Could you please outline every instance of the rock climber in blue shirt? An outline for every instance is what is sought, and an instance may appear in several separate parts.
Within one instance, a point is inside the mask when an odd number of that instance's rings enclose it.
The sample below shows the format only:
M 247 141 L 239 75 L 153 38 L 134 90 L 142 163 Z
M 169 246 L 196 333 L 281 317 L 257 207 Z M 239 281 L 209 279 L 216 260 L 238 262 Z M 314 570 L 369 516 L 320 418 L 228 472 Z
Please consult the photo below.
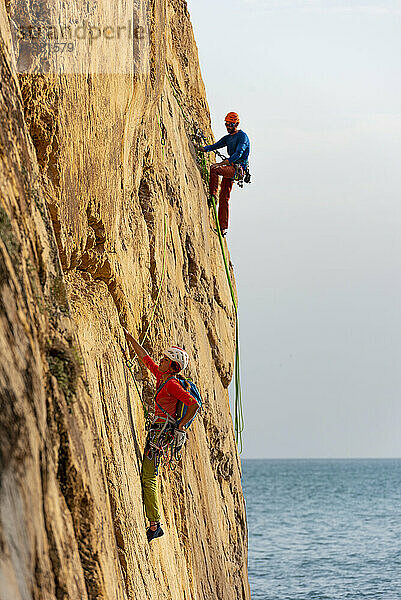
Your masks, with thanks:
M 248 165 L 248 160 L 250 149 L 250 143 L 247 134 L 238 128 L 240 120 L 238 114 L 234 112 L 229 112 L 225 118 L 225 125 L 229 133 L 214 144 L 206 146 L 200 149 L 205 152 L 216 150 L 220 148 L 227 147 L 229 157 L 221 162 L 211 165 L 210 169 L 209 188 L 210 196 L 217 197 L 217 192 L 219 179 L 219 175 L 223 176 L 220 189 L 218 212 L 219 222 L 223 237 L 227 234 L 229 218 L 229 201 L 236 171 L 239 170 L 242 176 Z

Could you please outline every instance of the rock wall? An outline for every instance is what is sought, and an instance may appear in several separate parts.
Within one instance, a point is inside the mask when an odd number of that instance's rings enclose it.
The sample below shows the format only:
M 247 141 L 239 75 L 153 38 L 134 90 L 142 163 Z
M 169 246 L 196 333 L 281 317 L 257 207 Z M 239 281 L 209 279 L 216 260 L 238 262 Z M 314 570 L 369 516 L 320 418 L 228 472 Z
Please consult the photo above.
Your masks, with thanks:
M 0 600 L 56 599 L 233 600 L 250 598 L 247 576 L 247 532 L 239 464 L 226 391 L 232 376 L 234 349 L 234 315 L 219 248 L 190 136 L 189 123 L 197 122 L 210 136 L 210 120 L 186 0 L 129 0 L 112 4 L 99 0 L 97 10 L 110 20 L 119 11 L 140 12 L 146 23 L 142 69 L 125 72 L 100 72 L 104 56 L 93 48 L 91 73 L 58 73 L 39 69 L 42 48 L 28 60 L 22 43 L 13 42 L 10 24 L 33 15 L 35 3 L 0 0 L 0 119 L 0 356 Z M 198 383 L 204 398 L 204 411 L 191 430 L 181 465 L 173 472 L 162 471 L 160 481 L 165 537 L 147 544 L 140 483 L 140 467 L 145 438 L 142 404 L 123 359 L 123 323 L 140 339 L 148 331 L 146 347 L 156 359 L 167 344 L 182 344 L 192 359 L 187 373 Z M 145 369 L 134 367 L 144 400 L 151 399 L 154 385 Z M 132 43 L 121 41 L 121 52 L 130 57 Z M 69 9 L 79 11 L 82 5 L 72 0 Z

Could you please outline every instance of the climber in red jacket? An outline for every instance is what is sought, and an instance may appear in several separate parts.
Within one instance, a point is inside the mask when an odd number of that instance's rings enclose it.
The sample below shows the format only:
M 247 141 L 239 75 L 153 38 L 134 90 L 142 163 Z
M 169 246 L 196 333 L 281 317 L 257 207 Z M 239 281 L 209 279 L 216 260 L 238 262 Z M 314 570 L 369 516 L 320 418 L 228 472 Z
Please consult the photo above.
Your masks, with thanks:
M 186 391 L 173 376 L 178 373 L 188 365 L 189 358 L 187 353 L 176 345 L 166 349 L 158 366 L 152 359 L 141 345 L 124 329 L 125 334 L 130 351 L 130 358 L 135 353 L 156 378 L 157 389 L 162 388 L 156 393 L 155 402 L 155 416 L 148 437 L 143 459 L 141 477 L 144 503 L 146 514 L 150 522 L 150 526 L 147 530 L 147 537 L 149 542 L 154 539 L 162 536 L 164 532 L 160 525 L 160 512 L 157 485 L 157 469 L 154 461 L 148 455 L 147 450 L 152 432 L 163 427 L 166 422 L 166 412 L 175 422 L 176 407 L 179 400 L 188 407 L 186 414 L 175 428 L 175 435 L 179 440 L 179 444 L 183 444 L 185 440 L 185 425 L 191 420 L 198 408 L 195 398 Z

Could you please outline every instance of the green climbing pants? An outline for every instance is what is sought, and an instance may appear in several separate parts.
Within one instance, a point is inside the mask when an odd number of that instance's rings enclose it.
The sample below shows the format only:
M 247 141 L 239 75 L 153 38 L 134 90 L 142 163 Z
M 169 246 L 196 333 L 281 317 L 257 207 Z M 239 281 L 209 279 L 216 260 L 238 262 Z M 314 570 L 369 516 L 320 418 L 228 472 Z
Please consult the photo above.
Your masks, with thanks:
M 146 515 L 149 521 L 160 522 L 160 512 L 158 494 L 158 489 L 157 474 L 156 476 L 154 461 L 150 459 L 145 453 L 143 458 L 141 478 L 142 484 L 143 497 Z

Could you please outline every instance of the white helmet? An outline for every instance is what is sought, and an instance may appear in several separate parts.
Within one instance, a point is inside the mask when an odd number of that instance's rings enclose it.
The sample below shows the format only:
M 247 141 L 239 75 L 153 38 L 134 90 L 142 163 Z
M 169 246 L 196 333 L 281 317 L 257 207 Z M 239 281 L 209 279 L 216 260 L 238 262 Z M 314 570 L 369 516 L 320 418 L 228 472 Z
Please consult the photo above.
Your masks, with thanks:
M 164 351 L 164 355 L 171 360 L 179 364 L 181 370 L 186 368 L 189 362 L 189 357 L 187 353 L 181 348 L 177 346 L 171 346 Z

